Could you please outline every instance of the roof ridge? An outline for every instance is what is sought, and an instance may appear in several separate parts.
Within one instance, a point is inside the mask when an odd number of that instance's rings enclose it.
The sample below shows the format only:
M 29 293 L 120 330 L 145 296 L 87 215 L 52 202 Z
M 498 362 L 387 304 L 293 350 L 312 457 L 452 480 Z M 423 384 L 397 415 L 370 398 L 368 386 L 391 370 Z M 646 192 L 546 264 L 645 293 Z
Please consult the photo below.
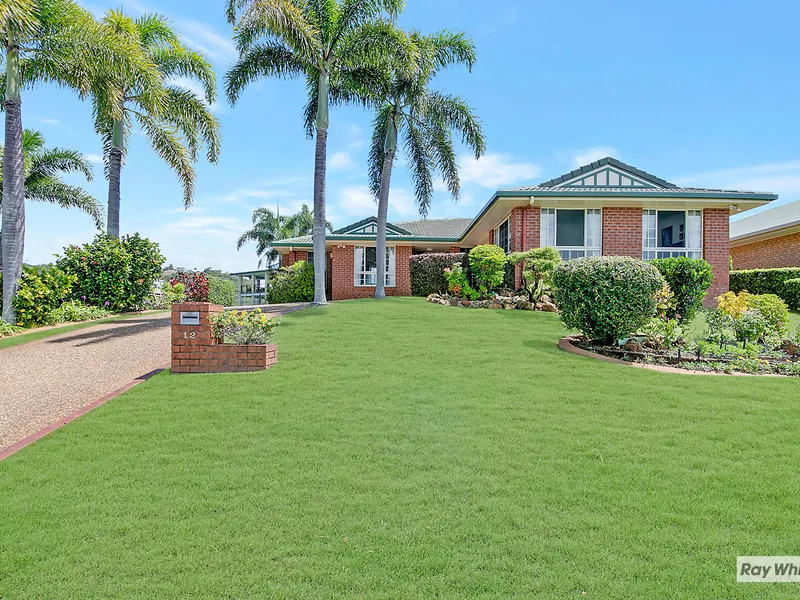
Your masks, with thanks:
M 536 187 L 554 187 L 562 183 L 606 165 L 610 165 L 665 188 L 672 189 L 678 189 L 677 185 L 651 174 L 632 165 L 627 164 L 611 156 L 607 156 L 598 160 L 582 166 L 567 173 L 547 181 L 541 183 Z

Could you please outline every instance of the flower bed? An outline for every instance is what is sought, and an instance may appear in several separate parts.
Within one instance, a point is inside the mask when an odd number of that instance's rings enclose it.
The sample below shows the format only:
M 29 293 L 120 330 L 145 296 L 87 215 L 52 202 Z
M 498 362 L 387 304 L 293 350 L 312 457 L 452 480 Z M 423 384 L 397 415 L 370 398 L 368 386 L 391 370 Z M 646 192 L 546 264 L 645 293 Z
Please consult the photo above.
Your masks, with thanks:
M 537 310 L 548 312 L 557 312 L 557 309 L 548 296 L 544 295 L 540 302 L 532 302 L 525 296 L 496 294 L 487 299 L 477 299 L 473 300 L 452 295 L 446 294 L 438 294 L 434 293 L 427 296 L 427 301 L 432 303 L 453 306 L 458 306 L 467 308 L 500 309 Z

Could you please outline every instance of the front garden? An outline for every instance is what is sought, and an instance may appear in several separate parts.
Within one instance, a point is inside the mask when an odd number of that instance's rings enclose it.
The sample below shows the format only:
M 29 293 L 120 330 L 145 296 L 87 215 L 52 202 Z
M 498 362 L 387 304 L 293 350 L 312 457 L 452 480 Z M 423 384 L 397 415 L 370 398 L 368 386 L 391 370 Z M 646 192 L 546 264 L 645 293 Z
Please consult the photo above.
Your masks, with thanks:
M 274 333 L 281 361 L 268 371 L 236 375 L 157 376 L 0 463 L 0 596 L 9 598 L 282 597 L 454 598 L 458 597 L 661 598 L 794 598 L 797 590 L 791 583 L 747 587 L 735 584 L 735 556 L 747 554 L 782 555 L 797 542 L 792 524 L 800 507 L 800 481 L 785 470 L 800 461 L 795 424 L 797 381 L 787 378 L 674 376 L 586 359 L 560 351 L 555 342 L 566 333 L 557 314 L 515 310 L 471 310 L 432 305 L 417 297 L 344 302 L 288 314 Z

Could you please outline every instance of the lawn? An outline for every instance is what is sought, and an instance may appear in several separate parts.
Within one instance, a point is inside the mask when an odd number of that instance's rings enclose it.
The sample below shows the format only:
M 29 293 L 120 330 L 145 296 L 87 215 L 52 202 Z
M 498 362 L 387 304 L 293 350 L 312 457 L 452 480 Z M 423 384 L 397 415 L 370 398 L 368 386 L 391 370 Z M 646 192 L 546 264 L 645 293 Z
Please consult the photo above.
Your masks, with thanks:
M 279 364 L 268 372 L 232 375 L 159 375 L 0 463 L 0 596 L 4 598 L 516 598 L 797 598 L 796 584 L 735 584 L 736 555 L 797 555 L 800 542 L 800 446 L 797 435 L 800 383 L 796 379 L 662 374 L 583 358 L 557 350 L 556 341 L 565 333 L 555 314 L 461 309 L 428 304 L 419 299 L 349 301 L 287 315 L 278 331 Z

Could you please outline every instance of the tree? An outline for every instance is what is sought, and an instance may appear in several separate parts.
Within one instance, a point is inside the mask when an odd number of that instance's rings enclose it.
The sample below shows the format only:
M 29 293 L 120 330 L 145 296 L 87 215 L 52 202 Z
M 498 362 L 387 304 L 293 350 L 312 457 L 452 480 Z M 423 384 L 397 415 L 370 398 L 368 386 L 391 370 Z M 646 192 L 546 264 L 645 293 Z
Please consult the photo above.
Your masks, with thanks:
M 479 158 L 485 153 L 485 141 L 480 123 L 467 103 L 459 97 L 443 94 L 429 89 L 430 82 L 440 70 L 454 64 L 465 64 L 470 71 L 475 61 L 475 49 L 473 43 L 462 33 L 444 31 L 425 37 L 415 32 L 408 37 L 417 51 L 405 56 L 400 52 L 391 66 L 391 75 L 381 90 L 381 103 L 375 115 L 372 144 L 368 163 L 371 190 L 378 200 L 378 217 L 376 242 L 377 272 L 375 298 L 385 298 L 385 282 L 386 262 L 379 258 L 385 256 L 388 203 L 391 177 L 399 139 L 402 135 L 408 164 L 414 184 L 417 203 L 421 215 L 426 216 L 433 196 L 433 169 L 440 172 L 454 200 L 458 200 L 460 188 L 457 160 L 452 138 L 453 132 L 459 133 L 464 144 Z M 400 63 L 409 58 L 416 62 L 411 68 Z
M 218 160 L 220 145 L 219 122 L 208 107 L 216 98 L 216 78 L 211 64 L 199 53 L 182 44 L 179 36 L 164 17 L 154 14 L 146 14 L 134 20 L 119 11 L 111 10 L 104 16 L 103 25 L 110 34 L 136 45 L 159 72 L 157 81 L 142 81 L 125 73 L 104 73 L 100 75 L 104 85 L 93 97 L 95 109 L 95 127 L 103 141 L 107 176 L 109 181 L 107 234 L 118 239 L 120 231 L 121 173 L 129 135 L 135 121 L 148 139 L 153 149 L 176 173 L 183 187 L 185 206 L 190 206 L 193 200 L 195 175 L 193 164 L 198 160 L 198 151 L 205 145 L 207 158 L 212 164 Z M 204 98 L 200 97 L 189 89 L 174 82 L 175 77 L 195 79 L 203 86 Z M 115 97 L 122 99 L 123 113 L 118 118 L 109 111 Z
M 81 154 L 74 150 L 58 148 L 46 148 L 44 139 L 40 132 L 26 129 L 23 133 L 22 142 L 25 161 L 25 177 L 24 182 L 25 200 L 48 202 L 66 208 L 77 208 L 90 215 L 98 228 L 102 227 L 102 208 L 97 200 L 80 187 L 68 185 L 61 180 L 60 173 L 81 172 L 90 182 L 94 174 L 90 162 Z M 0 194 L 3 189 L 2 175 L 0 173 Z M 0 162 L 3 157 L 3 147 L 0 145 Z M 0 242 L 0 253 L 3 246 Z
M 561 262 L 560 252 L 552 247 L 533 248 L 525 252 L 518 252 L 510 253 L 507 257 L 508 262 L 513 265 L 522 264 L 523 287 L 528 294 L 529 300 L 535 304 L 541 300 L 546 285 L 555 270 Z
M 381 20 L 381 16 L 395 17 L 405 5 L 403 0 L 228 0 L 228 19 L 236 28 L 236 40 L 240 56 L 226 76 L 226 92 L 231 103 L 235 104 L 244 88 L 259 77 L 305 78 L 309 99 L 305 109 L 305 125 L 308 136 L 315 135 L 314 204 L 313 236 L 315 279 L 314 305 L 325 305 L 325 190 L 329 104 L 357 103 L 365 105 L 371 101 L 376 82 L 380 80 L 382 60 L 406 41 L 391 22 Z
M 299 212 L 288 217 L 277 214 L 265 207 L 256 208 L 252 215 L 253 227 L 240 236 L 237 242 L 237 250 L 241 249 L 246 243 L 254 241 L 257 245 L 256 252 L 259 257 L 259 268 L 266 257 L 267 265 L 275 262 L 278 258 L 278 252 L 270 246 L 275 240 L 312 234 L 313 228 L 313 212 L 304 204 Z M 332 231 L 332 225 L 326 221 L 326 229 Z
M 3 284 L 3 319 L 15 323 L 16 317 L 11 300 L 16 294 L 22 270 L 25 226 L 25 175 L 21 102 L 22 90 L 44 82 L 55 83 L 76 90 L 84 97 L 89 91 L 93 81 L 98 81 L 99 73 L 128 72 L 143 80 L 152 80 L 157 74 L 127 42 L 109 38 L 89 13 L 72 0 L 0 0 L 0 41 L 5 69 L 2 79 L 3 105 L 5 125 L 3 173 L 2 230 Z M 121 115 L 120 102 L 111 96 L 108 108 L 110 114 Z

